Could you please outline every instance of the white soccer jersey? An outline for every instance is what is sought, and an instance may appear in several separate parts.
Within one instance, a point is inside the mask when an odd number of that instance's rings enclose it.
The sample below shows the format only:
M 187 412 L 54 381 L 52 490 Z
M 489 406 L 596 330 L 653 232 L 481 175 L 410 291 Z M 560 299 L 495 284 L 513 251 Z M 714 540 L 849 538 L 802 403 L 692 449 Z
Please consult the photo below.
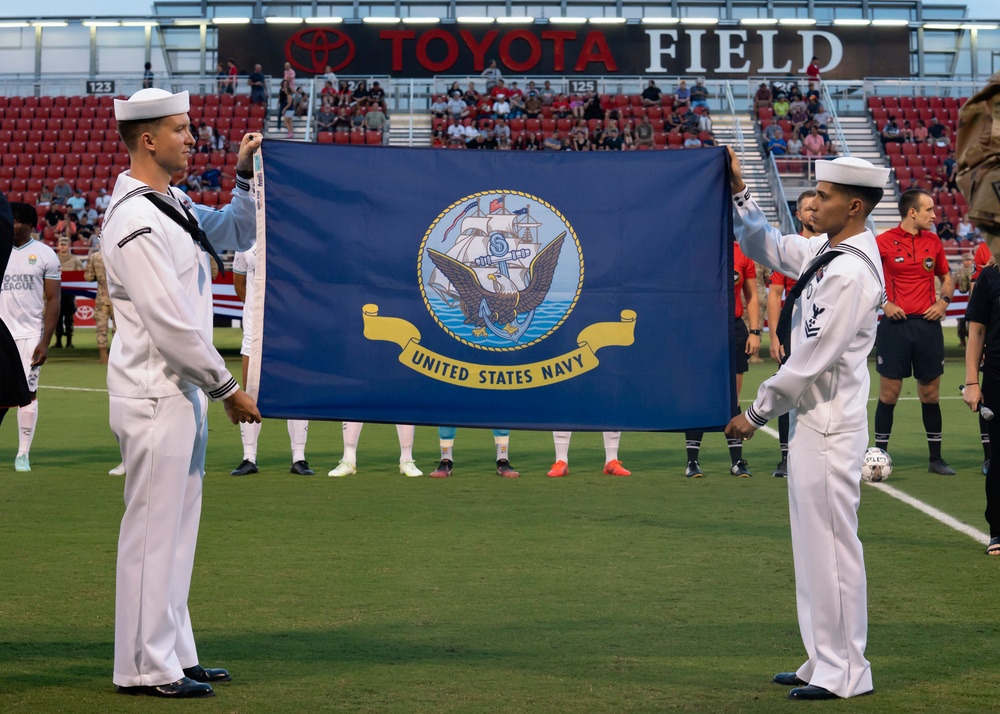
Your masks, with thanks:
M 41 339 L 44 327 L 44 313 L 45 307 L 44 280 L 61 280 L 60 264 L 56 253 L 43 243 L 32 239 L 22 247 L 13 247 L 0 290 L 0 315 L 14 339 Z

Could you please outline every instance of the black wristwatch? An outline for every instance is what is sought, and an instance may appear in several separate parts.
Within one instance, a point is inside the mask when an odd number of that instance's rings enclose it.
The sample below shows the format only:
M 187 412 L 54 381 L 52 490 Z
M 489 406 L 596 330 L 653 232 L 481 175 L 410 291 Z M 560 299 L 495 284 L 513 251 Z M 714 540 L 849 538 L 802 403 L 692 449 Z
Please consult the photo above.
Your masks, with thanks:
M 943 295 L 939 298 L 949 304 L 952 302 L 952 298 L 951 298 L 947 296 Z
M 761 336 L 763 330 L 759 329 L 750 329 L 748 334 L 759 336 Z
M 237 176 L 244 179 L 251 179 L 254 177 L 254 173 L 252 169 L 244 171 L 240 170 L 236 171 Z

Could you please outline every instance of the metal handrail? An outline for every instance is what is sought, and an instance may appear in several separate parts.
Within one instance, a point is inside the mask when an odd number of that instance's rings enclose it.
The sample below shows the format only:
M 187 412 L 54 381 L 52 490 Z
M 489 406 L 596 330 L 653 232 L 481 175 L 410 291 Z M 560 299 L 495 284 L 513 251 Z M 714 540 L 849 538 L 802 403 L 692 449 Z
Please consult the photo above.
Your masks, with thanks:
M 726 101 L 728 103 L 739 150 L 739 156 L 741 162 L 745 161 L 745 141 L 740 119 L 736 112 L 736 107 L 730 82 L 726 81 L 724 85 Z
M 823 105 L 833 118 L 832 124 L 838 148 L 838 153 L 842 156 L 852 156 L 833 101 L 826 84 L 821 84 L 820 87 Z M 831 127 L 827 127 L 829 132 Z
M 779 220 L 779 227 L 783 234 L 791 234 L 796 231 L 795 224 L 789 208 L 787 199 L 777 167 L 774 156 L 768 152 L 765 164 L 767 177 L 776 206 Z

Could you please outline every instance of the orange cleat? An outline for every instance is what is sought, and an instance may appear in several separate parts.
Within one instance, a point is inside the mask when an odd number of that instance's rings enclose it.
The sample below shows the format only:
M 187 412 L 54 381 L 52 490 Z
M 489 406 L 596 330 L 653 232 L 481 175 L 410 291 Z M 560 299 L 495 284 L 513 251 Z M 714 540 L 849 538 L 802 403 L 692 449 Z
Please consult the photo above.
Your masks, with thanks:
M 554 478 L 563 477 L 567 476 L 569 472 L 568 465 L 565 461 L 559 460 L 554 463 L 547 475 Z
M 623 464 L 619 460 L 615 459 L 607 463 L 604 468 L 604 474 L 623 477 L 631 475 L 631 472 L 624 468 Z

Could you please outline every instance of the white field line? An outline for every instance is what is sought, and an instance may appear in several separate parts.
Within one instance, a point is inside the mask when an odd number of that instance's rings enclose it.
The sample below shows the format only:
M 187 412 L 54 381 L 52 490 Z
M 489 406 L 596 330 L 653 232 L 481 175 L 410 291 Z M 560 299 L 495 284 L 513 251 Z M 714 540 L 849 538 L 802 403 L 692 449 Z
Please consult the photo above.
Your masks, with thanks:
M 39 389 L 48 389 L 69 391 L 96 392 L 107 393 L 107 389 L 95 388 L 87 388 L 71 387 L 48 385 L 39 385 Z

